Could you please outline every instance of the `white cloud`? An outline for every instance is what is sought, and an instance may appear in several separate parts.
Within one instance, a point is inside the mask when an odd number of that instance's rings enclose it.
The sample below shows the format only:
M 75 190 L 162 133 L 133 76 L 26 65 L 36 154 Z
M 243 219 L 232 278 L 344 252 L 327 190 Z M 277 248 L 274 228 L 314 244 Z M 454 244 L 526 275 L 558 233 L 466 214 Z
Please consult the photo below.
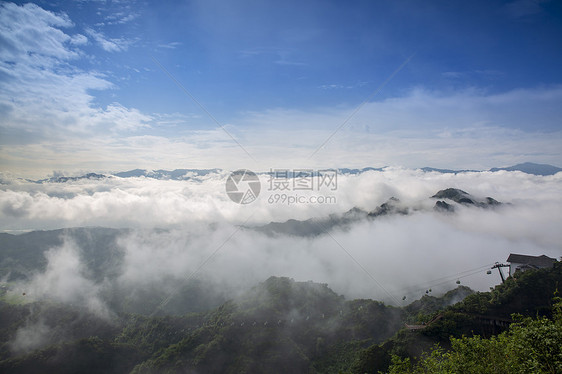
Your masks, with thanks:
M 83 45 L 87 44 L 88 40 L 87 37 L 81 34 L 76 34 L 71 37 L 71 44 L 78 45 Z
M 433 131 L 447 129 L 472 129 L 482 127 L 500 127 L 520 129 L 531 132 L 538 131 L 551 131 L 559 128 L 557 120 L 562 113 L 559 104 L 562 100 L 562 87 L 555 86 L 545 88 L 512 90 L 501 94 L 490 94 L 474 89 L 457 92 L 446 92 L 430 91 L 420 88 L 414 89 L 401 96 L 365 104 L 352 118 L 346 128 L 361 128 L 367 125 L 372 132 L 383 133 L 400 130 Z M 327 127 L 334 129 L 353 113 L 357 106 L 342 106 L 331 108 L 317 108 L 313 110 L 294 110 L 281 108 L 258 112 L 245 113 L 244 119 L 252 124 L 280 129 L 285 127 L 292 130 L 296 128 L 323 129 Z
M 74 25 L 65 13 L 57 14 L 47 11 L 34 4 L 26 4 L 21 6 L 11 3 L 2 3 L 0 7 L 0 31 L 3 47 L 0 51 L 0 58 L 2 62 L 2 69 L 10 70 L 11 64 L 23 62 L 31 66 L 52 66 L 58 59 L 65 60 L 78 57 L 77 52 L 68 48 L 67 43 L 71 42 L 71 37 L 63 32 L 60 28 L 68 28 Z
M 221 222 L 225 221 L 235 224 L 243 223 L 251 214 L 250 224 L 263 224 L 273 221 L 282 221 L 292 218 L 304 220 L 313 216 L 326 216 L 331 213 L 342 213 L 356 206 L 370 211 L 393 196 L 413 204 L 426 199 L 441 189 L 452 187 L 464 189 L 478 196 L 491 196 L 503 202 L 514 202 L 519 210 L 535 206 L 546 210 L 549 203 L 558 204 L 559 199 L 558 192 L 562 182 L 561 175 L 546 177 L 534 176 L 516 172 L 440 174 L 397 168 L 388 168 L 381 172 L 368 172 L 357 176 L 339 175 L 337 191 L 313 191 L 312 194 L 333 195 L 337 198 L 337 204 L 312 205 L 306 204 L 287 205 L 268 203 L 268 197 L 277 191 L 269 191 L 268 176 L 262 176 L 262 194 L 257 201 L 248 206 L 237 205 L 230 201 L 225 192 L 226 173 L 212 174 L 189 181 L 168 181 L 140 178 L 112 178 L 100 180 L 82 180 L 74 182 L 37 184 L 16 181 L 0 190 L 0 209 L 3 213 L 0 223 L 5 229 L 32 229 L 75 226 L 146 227 L 175 227 L 187 224 Z M 548 224 L 539 217 L 529 216 L 547 228 Z
M 103 74 L 93 71 L 84 71 L 70 64 L 84 56 L 84 52 L 77 48 L 88 41 L 82 34 L 66 34 L 62 29 L 71 27 L 72 23 L 66 15 L 52 13 L 32 4 L 21 6 L 8 3 L 1 6 L 0 19 L 0 30 L 6 46 L 0 52 L 0 70 L 3 76 L 0 82 L 0 112 L 3 118 L 0 124 L 0 131 L 12 137 L 5 136 L 6 148 L 2 148 L 2 163 L 17 168 L 31 161 L 31 165 L 46 158 L 39 156 L 32 161 L 25 153 L 35 154 L 34 149 L 41 153 L 43 148 L 48 148 L 55 158 L 68 159 L 68 155 L 58 154 L 57 149 L 80 139 L 86 139 L 101 131 L 111 135 L 123 131 L 129 132 L 148 127 L 151 117 L 134 108 L 128 108 L 118 103 L 111 104 L 104 108 L 95 106 L 91 90 L 106 90 L 116 87 Z
M 148 123 L 152 120 L 152 117 L 144 114 L 134 108 L 129 109 L 117 103 L 112 104 L 107 106 L 105 110 L 100 110 L 99 116 L 97 119 L 100 124 L 107 124 L 110 128 L 112 127 L 118 130 L 135 130 L 141 127 L 149 127 Z
M 180 42 L 168 42 L 170 43 L 160 44 L 158 46 L 159 48 L 174 49 L 183 44 Z
M 107 38 L 102 32 L 96 31 L 91 28 L 86 28 L 85 30 L 87 34 L 93 38 L 105 51 L 110 52 L 118 52 L 127 50 L 131 42 L 125 39 L 119 38 Z
M 129 13 L 131 14 L 121 15 L 121 17 L 116 22 L 116 23 L 121 24 L 127 23 L 132 21 L 139 17 L 141 15 L 138 13 Z
M 429 166 L 451 168 L 472 168 L 481 169 L 527 161 L 562 164 L 562 156 L 559 147 L 562 136 L 558 122 L 561 115 L 562 89 L 558 87 L 516 90 L 500 94 L 489 94 L 476 90 L 448 93 L 415 89 L 401 97 L 389 98 L 379 102 L 368 103 L 338 131 L 337 130 L 356 109 L 352 106 L 307 110 L 275 109 L 259 112 L 244 113 L 231 123 L 241 134 L 240 141 L 263 166 L 277 163 L 281 159 L 295 168 L 304 163 L 324 167 L 401 165 L 411 167 Z M 331 140 L 311 159 L 307 158 L 332 135 Z

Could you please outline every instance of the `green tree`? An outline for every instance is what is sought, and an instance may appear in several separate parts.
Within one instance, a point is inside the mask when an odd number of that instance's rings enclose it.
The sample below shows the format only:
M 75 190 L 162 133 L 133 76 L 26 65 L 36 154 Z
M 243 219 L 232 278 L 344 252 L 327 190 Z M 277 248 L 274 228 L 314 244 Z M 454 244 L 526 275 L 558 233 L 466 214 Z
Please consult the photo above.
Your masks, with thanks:
M 543 317 L 534 319 L 514 316 L 518 321 L 510 326 L 509 330 L 489 339 L 485 339 L 479 336 L 456 338 L 451 338 L 451 349 L 447 352 L 437 345 L 431 352 L 424 354 L 416 364 L 412 364 L 409 358 L 403 359 L 393 355 L 391 365 L 388 372 L 392 374 L 403 373 L 433 373 L 437 374 L 454 373 L 481 374 L 488 373 L 492 374 L 511 373 L 562 373 L 562 302 L 561 298 L 555 298 L 553 308 L 553 319 Z

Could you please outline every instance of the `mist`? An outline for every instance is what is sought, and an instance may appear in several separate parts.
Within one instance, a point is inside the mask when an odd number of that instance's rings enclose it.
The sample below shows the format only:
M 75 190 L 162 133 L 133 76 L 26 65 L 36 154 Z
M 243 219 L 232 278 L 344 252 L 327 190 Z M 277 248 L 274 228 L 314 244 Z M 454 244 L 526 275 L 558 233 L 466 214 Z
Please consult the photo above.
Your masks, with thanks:
M 79 253 L 79 245 L 75 243 L 69 238 L 65 237 L 63 246 L 52 248 L 44 253 L 47 262 L 46 269 L 42 272 L 33 273 L 29 281 L 17 284 L 11 292 L 18 295 L 22 295 L 28 301 L 35 301 L 47 299 L 85 309 L 99 317 L 109 319 L 110 315 L 109 309 L 101 297 L 102 288 L 107 286 L 100 282 L 96 283 L 91 277 L 90 270 L 86 264 L 82 262 Z
M 211 284 L 229 297 L 235 297 L 251 287 L 273 275 L 324 283 L 347 298 L 372 298 L 396 305 L 403 305 L 422 295 L 430 287 L 435 294 L 454 288 L 457 280 L 474 289 L 484 291 L 500 282 L 498 274 L 485 275 L 492 263 L 505 261 L 510 252 L 559 258 L 562 254 L 561 209 L 562 174 L 543 177 L 514 172 L 444 174 L 397 168 L 388 168 L 356 175 L 339 175 L 337 190 L 321 192 L 336 196 L 338 202 L 331 204 L 270 204 L 267 199 L 276 191 L 267 191 L 267 176 L 262 176 L 262 195 L 252 204 L 239 205 L 230 201 L 224 191 L 225 173 L 210 174 L 197 180 L 166 181 L 143 178 L 112 178 L 64 183 L 35 184 L 18 181 L 2 186 L 0 201 L 2 226 L 10 230 L 26 230 L 42 228 L 97 226 L 132 229 L 121 233 L 114 244 L 123 254 L 116 276 L 96 279 L 80 256 L 80 243 L 67 240 L 63 246 L 46 251 L 47 268 L 17 288 L 17 293 L 26 288 L 31 298 L 50 297 L 64 303 L 81 305 L 97 315 L 108 316 L 112 312 L 103 296 L 117 289 L 128 292 L 157 288 L 162 301 L 176 297 L 183 283 L 197 278 Z M 370 212 L 391 197 L 397 198 L 411 210 L 409 215 L 392 215 L 355 221 L 346 227 L 334 227 L 317 236 L 268 235 L 255 229 L 272 221 L 283 222 L 289 219 L 327 218 L 331 213 L 339 216 L 355 206 Z M 490 196 L 504 203 L 493 210 L 459 205 L 454 213 L 445 214 L 432 210 L 435 199 L 428 198 L 439 190 L 448 187 L 460 188 L 478 197 Z
M 317 191 L 298 191 L 298 196 L 334 196 L 335 202 L 320 204 L 292 204 L 272 203 L 269 197 L 283 192 L 271 190 L 267 175 L 260 175 L 262 191 L 257 200 L 247 205 L 234 204 L 225 193 L 225 182 L 229 172 L 212 173 L 185 181 L 111 177 L 99 180 L 86 179 L 63 183 L 32 183 L 17 179 L 6 180 L 0 187 L 0 223 L 4 231 L 17 230 L 51 229 L 64 227 L 95 226 L 122 228 L 183 228 L 201 224 L 229 223 L 233 224 L 262 225 L 274 221 L 282 222 L 291 219 L 304 220 L 313 217 L 323 217 L 333 213 L 342 213 L 354 207 L 370 211 L 392 197 L 398 198 L 407 204 L 418 204 L 442 189 L 452 187 L 462 189 L 478 197 L 490 196 L 505 203 L 516 203 L 518 207 L 532 205 L 556 206 L 561 200 L 559 194 L 562 178 L 561 174 L 543 177 L 516 172 L 476 172 L 448 174 L 390 167 L 380 171 L 370 171 L 355 175 L 338 174 L 336 188 Z M 537 214 L 527 219 L 532 220 L 542 215 Z

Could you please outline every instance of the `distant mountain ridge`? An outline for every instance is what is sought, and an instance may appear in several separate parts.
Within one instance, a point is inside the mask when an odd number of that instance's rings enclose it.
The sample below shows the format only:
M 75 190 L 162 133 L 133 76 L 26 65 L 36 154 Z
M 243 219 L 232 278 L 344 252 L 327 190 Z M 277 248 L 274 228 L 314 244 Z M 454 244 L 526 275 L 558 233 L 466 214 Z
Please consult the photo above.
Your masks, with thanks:
M 88 173 L 81 176 L 54 176 L 49 178 L 38 180 L 27 180 L 28 182 L 39 183 L 59 183 L 74 182 L 82 180 L 98 180 L 115 177 L 124 178 L 137 178 L 142 177 L 161 180 L 190 180 L 205 176 L 214 173 L 222 173 L 223 169 L 215 168 L 213 169 L 179 169 L 169 170 L 161 169 L 157 170 L 137 169 L 109 174 Z M 554 175 L 562 170 L 562 168 L 547 164 L 541 164 L 527 162 L 507 167 L 494 167 L 488 170 L 489 172 L 508 171 L 517 171 L 532 175 L 545 176 Z M 315 173 L 321 173 L 329 170 L 336 171 L 342 175 L 357 175 L 371 171 L 384 171 L 386 167 L 377 168 L 371 167 L 366 167 L 361 169 L 353 168 L 340 168 L 316 170 L 311 171 Z M 482 170 L 466 169 L 447 169 L 428 167 L 423 167 L 419 169 L 425 172 L 435 172 L 445 174 L 455 174 L 469 172 L 482 172 Z M 288 169 L 286 176 L 288 178 L 293 178 L 299 175 L 296 169 L 292 170 Z M 268 175 L 272 173 L 272 171 L 256 173 Z M 4 184 L 0 180 L 0 184 Z
M 221 171 L 221 169 L 215 169 L 185 169 L 163 170 L 165 169 L 154 170 L 136 169 L 132 170 L 113 174 L 114 176 L 123 178 L 140 177 L 145 177 L 154 179 L 165 180 L 185 180 L 198 177 L 205 176 L 212 173 L 217 173 Z
M 421 170 L 425 172 L 436 172 L 444 174 L 455 174 L 467 172 L 481 172 L 478 170 L 466 169 L 460 170 L 446 169 L 442 169 L 430 167 L 424 167 L 419 170 Z
M 208 175 L 208 174 L 221 172 L 223 170 L 214 168 L 216 169 L 193 169 L 155 170 L 137 169 L 111 174 L 88 173 L 80 176 L 54 176 L 49 178 L 38 180 L 28 180 L 29 182 L 38 183 L 59 183 L 74 182 L 82 180 L 98 180 L 115 177 L 124 178 L 135 178 L 142 177 L 161 180 L 188 180 Z
M 528 162 L 508 167 L 496 168 L 489 169 L 491 172 L 504 171 L 520 171 L 529 174 L 545 176 L 549 175 L 553 175 L 557 173 L 562 171 L 562 168 L 551 165 L 545 164 L 539 164 Z
M 562 168 L 555 166 L 547 164 L 539 164 L 530 162 L 526 162 L 507 167 L 493 167 L 487 171 L 493 172 L 504 171 L 519 171 L 528 174 L 544 176 L 553 175 L 557 173 L 562 171 Z M 430 167 L 424 167 L 419 170 L 426 172 L 436 172 L 446 174 L 450 173 L 455 174 L 467 172 L 481 172 L 480 170 L 468 169 L 457 170 L 451 169 L 442 169 Z
M 40 183 L 61 183 L 72 182 L 80 180 L 88 179 L 93 180 L 98 180 L 108 178 L 108 176 L 102 174 L 92 173 L 88 173 L 81 176 L 74 177 L 60 176 L 54 176 L 50 178 L 34 181 L 31 182 Z

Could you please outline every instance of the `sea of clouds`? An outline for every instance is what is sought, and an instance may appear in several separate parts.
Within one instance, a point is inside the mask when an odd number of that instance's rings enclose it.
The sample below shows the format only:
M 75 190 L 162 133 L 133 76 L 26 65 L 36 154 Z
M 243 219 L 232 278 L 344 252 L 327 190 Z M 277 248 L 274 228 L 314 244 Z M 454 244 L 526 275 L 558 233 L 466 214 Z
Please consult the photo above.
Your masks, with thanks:
M 233 292 L 244 290 L 273 275 L 325 283 L 348 298 L 372 298 L 395 304 L 403 304 L 421 296 L 430 287 L 434 294 L 456 287 L 456 280 L 478 290 L 486 290 L 500 281 L 497 271 L 487 276 L 486 271 L 495 261 L 504 262 L 510 253 L 545 255 L 558 258 L 562 255 L 562 173 L 552 176 L 537 176 L 516 172 L 477 172 L 449 174 L 397 168 L 387 168 L 382 171 L 370 171 L 355 175 L 338 175 L 337 188 L 311 191 L 288 191 L 287 194 L 334 196 L 337 202 L 328 204 L 274 204 L 270 198 L 280 191 L 271 191 L 267 174 L 260 176 L 262 188 L 258 200 L 246 205 L 235 204 L 225 193 L 226 171 L 182 181 L 116 177 L 60 183 L 32 183 L 19 180 L 4 181 L 0 189 L 0 225 L 8 232 L 91 226 L 133 229 L 122 233 L 115 244 L 125 252 L 119 276 L 111 281 L 97 282 L 90 277 L 86 264 L 80 262 L 80 243 L 67 240 L 62 247 L 53 248 L 45 254 L 48 264 L 44 272 L 36 274 L 21 289 L 31 290 L 36 297 L 51 297 L 60 301 L 82 305 L 101 315 L 111 314 L 101 295 L 112 287 L 148 287 L 169 280 L 200 278 L 228 287 Z M 341 214 L 354 207 L 371 211 L 391 197 L 395 197 L 411 209 L 409 215 L 394 215 L 360 220 L 345 227 L 335 227 L 318 236 L 267 235 L 253 228 L 275 221 L 319 219 Z M 450 187 L 459 188 L 479 198 L 490 196 L 506 204 L 494 209 L 458 206 L 454 213 L 434 212 L 431 196 L 439 190 Z M 163 295 L 174 297 L 174 287 L 167 287 Z

